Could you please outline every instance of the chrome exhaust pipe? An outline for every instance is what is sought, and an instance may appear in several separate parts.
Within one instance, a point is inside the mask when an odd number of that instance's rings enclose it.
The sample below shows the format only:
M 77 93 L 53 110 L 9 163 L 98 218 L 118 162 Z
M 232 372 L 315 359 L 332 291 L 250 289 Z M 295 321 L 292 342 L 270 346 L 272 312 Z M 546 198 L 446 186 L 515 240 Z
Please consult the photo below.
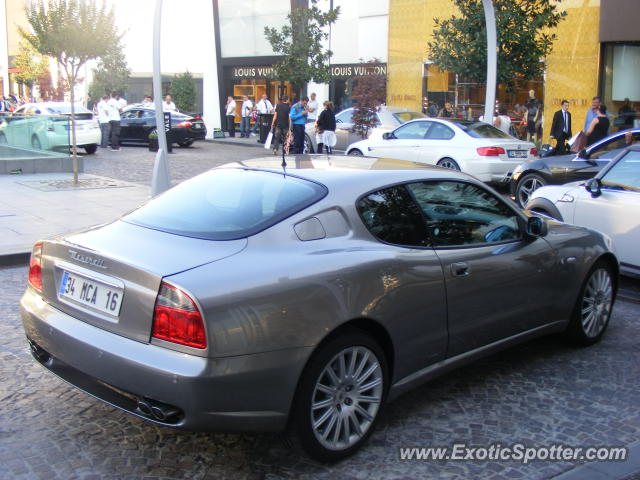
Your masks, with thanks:
M 156 404 L 151 407 L 151 411 L 154 417 L 158 420 L 164 422 L 171 420 L 175 416 L 180 412 L 177 408 Z
M 137 409 L 143 414 L 147 416 L 152 416 L 153 414 L 152 408 L 150 404 L 147 401 L 143 400 L 139 400 L 137 405 Z

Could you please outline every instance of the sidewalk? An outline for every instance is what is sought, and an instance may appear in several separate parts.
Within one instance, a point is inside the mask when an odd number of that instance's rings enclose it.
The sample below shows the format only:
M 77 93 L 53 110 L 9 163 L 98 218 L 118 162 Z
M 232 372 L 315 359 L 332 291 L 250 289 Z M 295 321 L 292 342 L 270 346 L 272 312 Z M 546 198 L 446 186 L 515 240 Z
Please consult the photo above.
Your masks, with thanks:
M 215 138 L 207 141 L 209 142 L 244 146 L 264 148 L 264 144 L 259 142 L 258 143 L 259 136 L 251 136 L 248 138 L 241 138 L 238 132 L 235 132 L 238 134 L 234 137 L 225 136 L 224 138 Z M 226 131 L 224 135 L 228 135 Z
M 74 186 L 72 175 L 68 173 L 50 173 L 26 175 L 0 175 L 0 264 L 23 261 L 31 251 L 33 243 L 39 239 L 110 221 L 133 209 L 150 198 L 150 188 L 142 185 L 86 174 L 79 174 L 79 186 Z

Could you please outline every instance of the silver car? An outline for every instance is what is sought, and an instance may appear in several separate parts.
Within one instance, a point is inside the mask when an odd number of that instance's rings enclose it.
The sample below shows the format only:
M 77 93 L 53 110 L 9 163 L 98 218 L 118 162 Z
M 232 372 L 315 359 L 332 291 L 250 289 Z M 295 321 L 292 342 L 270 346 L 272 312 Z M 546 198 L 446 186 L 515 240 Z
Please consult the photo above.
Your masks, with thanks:
M 408 108 L 388 106 L 381 106 L 378 112 L 376 112 L 376 127 L 369 132 L 369 138 L 381 138 L 383 133 L 391 131 L 400 125 L 410 120 L 418 118 L 427 118 L 424 113 L 412 111 Z M 354 108 L 348 108 L 336 114 L 336 145 L 332 148 L 335 150 L 345 150 L 349 145 L 363 139 L 360 135 L 352 130 L 354 126 L 352 119 Z M 315 124 L 310 122 L 305 129 L 305 151 L 308 153 L 317 153 L 317 144 Z
M 21 319 L 35 359 L 53 373 L 95 397 L 132 414 L 166 426 L 215 431 L 285 431 L 292 443 L 320 461 L 336 461 L 356 451 L 371 435 L 384 403 L 435 376 L 498 350 L 541 335 L 562 331 L 580 345 L 598 342 L 607 327 L 617 289 L 618 264 L 605 235 L 524 213 L 484 184 L 460 172 L 401 161 L 370 158 L 290 156 L 284 169 L 279 160 L 259 159 L 217 168 L 183 183 L 114 222 L 35 244 L 30 262 L 29 285 L 21 301 Z

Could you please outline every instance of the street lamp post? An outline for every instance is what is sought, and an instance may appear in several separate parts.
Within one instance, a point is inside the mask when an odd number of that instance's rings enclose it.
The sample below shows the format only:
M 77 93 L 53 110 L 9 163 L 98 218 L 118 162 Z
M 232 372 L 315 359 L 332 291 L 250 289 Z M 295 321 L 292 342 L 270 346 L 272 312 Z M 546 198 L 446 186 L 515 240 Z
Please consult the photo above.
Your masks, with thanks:
M 486 88 L 485 107 L 483 119 L 487 123 L 491 124 L 493 118 L 495 106 L 496 83 L 497 71 L 497 40 L 495 14 L 492 0 L 482 0 L 484 9 L 487 38 L 487 65 Z
M 155 158 L 152 180 L 151 196 L 154 197 L 170 188 L 169 169 L 167 158 L 167 142 L 162 104 L 162 91 L 160 57 L 160 50 L 162 10 L 162 0 L 156 0 L 156 4 L 154 20 L 153 61 L 153 90 L 155 109 L 156 129 L 158 140 L 158 151 Z

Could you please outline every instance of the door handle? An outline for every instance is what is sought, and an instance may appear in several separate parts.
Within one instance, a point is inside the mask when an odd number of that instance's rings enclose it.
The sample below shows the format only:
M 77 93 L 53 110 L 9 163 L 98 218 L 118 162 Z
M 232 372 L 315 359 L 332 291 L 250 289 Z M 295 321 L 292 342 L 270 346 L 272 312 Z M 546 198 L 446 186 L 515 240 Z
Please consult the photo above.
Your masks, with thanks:
M 452 275 L 455 276 L 461 277 L 462 276 L 468 276 L 470 272 L 470 269 L 467 263 L 461 262 L 457 262 L 459 263 L 454 263 L 450 265 Z

